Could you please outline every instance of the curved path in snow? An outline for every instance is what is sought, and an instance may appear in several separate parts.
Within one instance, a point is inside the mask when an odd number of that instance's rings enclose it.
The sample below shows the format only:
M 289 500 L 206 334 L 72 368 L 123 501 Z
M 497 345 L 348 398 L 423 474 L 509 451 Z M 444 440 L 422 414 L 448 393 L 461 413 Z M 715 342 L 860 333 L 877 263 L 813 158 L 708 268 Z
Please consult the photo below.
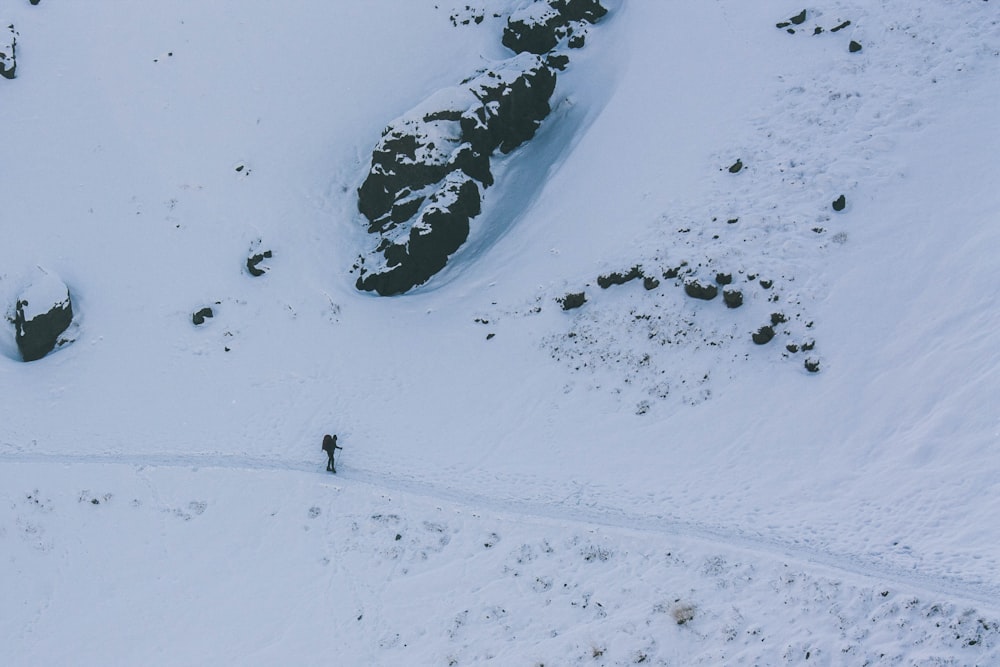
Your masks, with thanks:
M 953 576 L 944 576 L 915 568 L 898 567 L 854 554 L 823 551 L 810 545 L 798 544 L 729 526 L 713 526 L 680 520 L 659 514 L 642 514 L 596 503 L 570 505 L 564 499 L 526 500 L 510 496 L 501 498 L 432 484 L 413 477 L 352 467 L 338 474 L 337 481 L 355 482 L 379 488 L 477 508 L 499 514 L 512 514 L 553 521 L 570 522 L 675 536 L 747 552 L 766 559 L 789 560 L 816 568 L 829 570 L 831 577 L 842 578 L 846 575 L 869 580 L 869 585 L 896 585 L 942 596 L 976 603 L 979 607 L 1000 613 L 1000 585 L 992 582 L 975 581 Z M 166 454 L 58 454 L 10 450 L 0 453 L 0 464 L 117 465 L 140 468 L 146 467 L 308 472 L 327 476 L 319 459 L 307 461 L 258 457 L 219 453 L 170 455 Z

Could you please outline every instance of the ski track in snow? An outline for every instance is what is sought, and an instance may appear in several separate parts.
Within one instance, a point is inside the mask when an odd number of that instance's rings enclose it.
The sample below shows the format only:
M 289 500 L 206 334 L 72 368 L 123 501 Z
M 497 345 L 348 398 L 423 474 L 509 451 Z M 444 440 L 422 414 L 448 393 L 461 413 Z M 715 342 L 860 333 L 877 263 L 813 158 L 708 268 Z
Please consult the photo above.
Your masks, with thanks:
M 977 603 L 983 609 L 1000 611 L 1000 585 L 939 575 L 915 569 L 907 569 L 874 562 L 856 554 L 829 552 L 733 528 L 686 522 L 655 514 L 641 514 L 602 504 L 570 505 L 557 498 L 530 501 L 511 497 L 498 498 L 496 494 L 482 494 L 434 485 L 403 475 L 360 469 L 352 469 L 338 473 L 338 480 L 345 480 L 434 500 L 464 505 L 498 514 L 517 515 L 562 522 L 571 522 L 681 537 L 754 554 L 767 560 L 793 560 L 804 566 L 824 569 L 841 574 L 889 583 L 943 596 Z M 118 465 L 137 468 L 189 468 L 195 471 L 202 468 L 275 472 L 319 472 L 321 466 L 317 462 L 224 454 L 153 455 L 104 454 L 0 453 L 0 464 Z

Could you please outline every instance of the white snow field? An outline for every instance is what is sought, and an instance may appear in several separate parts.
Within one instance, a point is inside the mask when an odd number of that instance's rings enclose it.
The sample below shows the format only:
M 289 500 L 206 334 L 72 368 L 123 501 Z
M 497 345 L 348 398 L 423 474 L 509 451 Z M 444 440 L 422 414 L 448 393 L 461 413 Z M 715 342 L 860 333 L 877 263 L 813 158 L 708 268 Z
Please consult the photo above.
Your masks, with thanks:
M 354 260 L 373 245 L 356 198 L 383 127 L 434 94 L 513 54 L 499 42 L 508 17 L 528 0 L 425 0 L 76 2 L 3 0 L 0 52 L 16 38 L 16 79 L 1 78 L 0 288 L 0 665 L 1000 665 L 1000 152 L 1000 7 L 995 0 L 856 1 L 613 0 L 559 76 L 550 114 L 533 140 L 498 161 L 469 240 L 429 283 L 396 297 L 356 291 Z M 14 302 L 40 269 L 69 285 L 75 317 L 71 341 L 38 361 L 21 362 L 14 336 Z M 743 305 L 687 297 L 683 281 L 711 285 L 729 275 Z M 338 474 L 324 473 L 323 433 L 339 434 Z M 648 278 L 602 288 L 597 278 L 636 267 Z M 248 274 L 247 257 L 268 250 L 261 277 Z M 565 311 L 558 300 L 581 291 L 587 303 Z M 767 325 L 775 338 L 761 345 L 750 338 Z M 191 315 L 206 306 L 214 316 L 195 326 Z

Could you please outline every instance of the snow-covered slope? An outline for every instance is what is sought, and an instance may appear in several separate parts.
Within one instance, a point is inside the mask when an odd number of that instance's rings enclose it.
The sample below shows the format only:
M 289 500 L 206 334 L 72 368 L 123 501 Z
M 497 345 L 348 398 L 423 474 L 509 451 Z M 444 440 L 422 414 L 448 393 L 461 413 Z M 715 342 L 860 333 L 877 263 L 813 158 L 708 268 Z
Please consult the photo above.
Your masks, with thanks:
M 552 111 L 530 143 L 495 162 L 495 177 L 469 239 L 442 273 L 405 296 L 382 298 L 356 291 L 353 263 L 370 246 L 356 196 L 383 128 L 423 100 L 510 53 L 499 42 L 508 15 L 528 2 L 442 1 L 55 3 L 0 5 L 0 21 L 17 31 L 17 78 L 0 80 L 5 160 L 0 179 L 0 295 L 6 315 L 37 265 L 70 285 L 77 340 L 37 362 L 19 362 L 12 324 L 0 330 L 0 573 L 0 662 L 7 664 L 477 664 L 993 664 L 1000 661 L 1000 492 L 1000 312 L 994 302 L 998 258 L 1000 17 L 993 1 L 808 4 L 804 21 L 777 28 L 804 8 L 780 2 L 614 2 L 558 79 Z M 738 308 L 688 297 L 683 282 L 713 283 L 727 273 L 744 300 Z M 324 473 L 320 439 L 327 431 L 341 436 L 337 477 Z M 597 278 L 636 267 L 657 283 L 599 286 Z M 271 250 L 259 278 L 247 272 L 247 258 Z M 581 291 L 587 303 L 564 311 L 558 299 Z M 776 336 L 760 346 L 750 336 L 768 324 Z M 195 326 L 191 315 L 207 306 L 214 316 Z

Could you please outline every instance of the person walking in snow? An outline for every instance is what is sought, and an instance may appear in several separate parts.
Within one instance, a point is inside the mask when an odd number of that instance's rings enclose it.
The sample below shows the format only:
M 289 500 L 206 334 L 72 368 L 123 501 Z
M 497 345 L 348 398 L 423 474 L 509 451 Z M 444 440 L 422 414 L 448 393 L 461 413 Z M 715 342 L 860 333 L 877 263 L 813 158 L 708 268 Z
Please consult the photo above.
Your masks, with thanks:
M 327 471 L 334 473 L 336 473 L 334 462 L 334 454 L 337 449 L 344 449 L 337 445 L 337 436 L 335 435 L 326 434 L 323 439 L 322 448 L 328 455 Z

